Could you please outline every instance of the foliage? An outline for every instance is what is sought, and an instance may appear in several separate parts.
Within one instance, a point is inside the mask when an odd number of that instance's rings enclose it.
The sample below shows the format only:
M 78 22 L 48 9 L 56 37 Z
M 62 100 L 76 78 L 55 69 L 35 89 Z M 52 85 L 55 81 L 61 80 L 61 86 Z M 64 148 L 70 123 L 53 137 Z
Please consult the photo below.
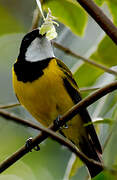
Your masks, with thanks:
M 53 15 L 57 17 L 59 21 L 69 27 L 74 33 L 78 35 L 82 35 L 85 29 L 87 21 L 87 17 L 85 12 L 84 11 L 75 1 L 66 0 L 62 1 L 64 0 L 55 0 L 57 1 L 51 0 L 52 1 L 48 0 L 47 0 L 46 2 L 45 0 L 44 6 L 47 10 L 48 6 L 51 10 Z M 62 7 L 61 5 L 62 3 Z M 62 17 L 61 15 L 62 13 Z
M 75 0 L 45 0 L 43 3 L 43 7 L 46 11 L 48 7 L 51 9 L 53 15 L 57 17 L 58 22 L 62 23 L 58 29 L 60 36 L 57 40 L 76 51 L 79 51 L 83 56 L 87 55 L 91 59 L 96 62 L 104 65 L 117 71 L 117 47 L 107 35 L 103 35 L 103 31 L 97 30 L 101 40 L 97 44 L 92 35 L 98 28 L 91 20 L 87 14 Z M 12 82 L 11 71 L 12 65 L 17 57 L 19 50 L 21 40 L 25 32 L 29 31 L 25 24 L 29 27 L 31 26 L 31 21 L 34 8 L 33 1 L 31 7 L 27 0 L 27 7 L 24 7 L 24 1 L 17 2 L 19 8 L 16 8 L 16 4 L 11 0 L 11 5 L 8 4 L 8 0 L 0 2 L 0 85 L 0 104 L 5 104 L 17 101 L 16 100 L 12 87 Z M 71 154 L 71 152 L 57 143 L 49 139 L 41 145 L 41 148 L 40 152 L 34 152 L 30 153 L 15 164 L 0 176 L 0 180 L 12 179 L 21 180 L 34 180 L 39 179 L 58 180 L 63 179 Z M 103 121 L 96 121 L 95 125 L 102 145 L 104 144 L 108 135 L 111 131 L 113 132 L 104 150 L 103 156 L 104 164 L 108 167 L 112 168 L 117 166 L 117 145 L 116 141 L 117 137 L 116 129 L 117 113 L 117 95 L 115 91 L 92 105 L 88 110 L 89 110 L 93 120 L 101 118 Z M 0 117 L 1 122 L 0 127 L 1 146 L 0 149 L 0 160 L 1 162 L 23 145 L 28 137 L 35 136 L 38 132 L 6 120 Z M 92 87 L 97 86 L 101 87 L 106 84 L 115 80 L 116 76 L 105 73 L 100 69 L 75 59 L 67 57 L 61 52 L 55 51 L 58 57 L 62 58 L 70 67 L 72 60 L 72 65 L 75 66 L 74 76 L 80 88 L 83 87 Z M 71 180 L 75 180 L 79 178 L 82 180 L 86 179 L 87 175 L 86 170 L 78 158 L 74 163 L 71 163 L 71 168 L 69 165 L 69 176 Z M 106 4 L 110 12 L 109 18 L 112 14 L 114 24 L 117 25 L 117 0 L 94 0 L 98 6 L 102 6 Z M 35 121 L 22 107 L 17 107 L 9 110 L 9 112 L 13 112 L 19 116 Z M 113 180 L 117 178 L 115 174 L 110 173 L 110 171 L 105 171 L 98 175 L 94 180 Z M 81 93 L 84 98 L 89 92 L 87 93 Z M 23 21 L 27 16 L 29 16 L 28 21 Z M 25 8 L 27 8 L 27 13 L 25 13 Z M 17 9 L 14 11 L 11 9 Z M 79 37 L 83 35 L 83 38 Z M 85 47 L 85 53 L 83 50 Z M 66 27 L 70 29 L 69 31 Z

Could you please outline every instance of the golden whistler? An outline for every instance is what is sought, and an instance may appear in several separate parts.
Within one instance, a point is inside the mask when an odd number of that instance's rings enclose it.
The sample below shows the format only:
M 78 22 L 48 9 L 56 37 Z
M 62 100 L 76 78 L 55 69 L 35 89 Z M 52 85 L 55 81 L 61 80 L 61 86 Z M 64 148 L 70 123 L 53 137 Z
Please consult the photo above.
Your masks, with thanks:
M 13 67 L 13 85 L 15 93 L 19 101 L 32 115 L 38 121 L 42 124 L 47 127 L 56 119 L 70 109 L 74 104 L 78 103 L 81 99 L 80 93 L 77 85 L 74 79 L 72 74 L 66 65 L 60 60 L 55 57 L 53 51 L 50 40 L 49 42 L 46 37 L 39 34 L 39 29 L 36 29 L 26 35 L 25 36 L 22 41 L 18 58 Z M 64 128 L 60 130 L 60 133 L 71 141 L 87 156 L 101 163 L 101 156 L 102 152 L 100 144 L 94 128 L 93 123 L 85 127 L 84 124 L 90 122 L 91 119 L 86 109 L 82 109 L 80 113 L 79 113 L 67 123 L 68 128 Z M 96 175 L 102 171 L 102 168 L 97 165 L 92 164 L 88 162 L 86 165 L 92 177 L 96 176 Z

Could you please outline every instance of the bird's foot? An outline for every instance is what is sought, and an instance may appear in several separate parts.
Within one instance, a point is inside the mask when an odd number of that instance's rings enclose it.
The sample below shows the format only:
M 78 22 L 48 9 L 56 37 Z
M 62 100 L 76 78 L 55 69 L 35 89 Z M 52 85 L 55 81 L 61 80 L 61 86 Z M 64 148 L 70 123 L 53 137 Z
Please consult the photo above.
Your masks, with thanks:
M 54 121 L 54 126 L 57 127 L 60 125 L 60 117 L 62 116 L 59 115 Z M 60 126 L 60 130 L 65 129 L 69 128 L 68 127 L 67 123 L 65 123 L 62 127 Z
M 39 145 L 35 146 L 37 147 L 32 148 L 32 137 L 28 138 L 26 141 L 26 145 L 25 143 L 26 148 L 29 148 L 30 150 L 31 153 L 33 148 L 35 151 L 39 151 L 40 149 Z

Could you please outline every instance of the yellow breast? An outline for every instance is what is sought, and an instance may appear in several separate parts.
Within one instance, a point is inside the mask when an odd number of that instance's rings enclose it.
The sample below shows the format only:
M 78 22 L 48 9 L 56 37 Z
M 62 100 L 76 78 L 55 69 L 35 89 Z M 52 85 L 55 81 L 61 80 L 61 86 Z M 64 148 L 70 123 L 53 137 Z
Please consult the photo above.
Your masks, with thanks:
M 36 119 L 40 122 L 46 126 L 50 125 L 54 119 L 56 119 L 59 113 L 63 114 L 66 110 L 71 107 L 69 100 L 71 103 L 71 100 L 69 96 L 64 88 L 62 80 L 63 73 L 60 70 L 56 64 L 56 60 L 54 58 L 49 64 L 47 68 L 44 70 L 44 74 L 36 80 L 35 80 L 32 82 L 27 82 L 25 83 L 21 81 L 18 81 L 15 73 L 13 69 L 13 84 L 16 95 L 20 102 Z
M 56 60 L 57 59 L 52 59 L 49 64 L 48 67 L 45 68 L 43 72 L 44 72 L 42 76 L 35 80 L 31 82 L 26 82 L 18 81 L 15 73 L 13 68 L 13 86 L 17 97 L 20 102 L 32 115 L 34 117 L 42 124 L 45 126 L 48 126 L 53 123 L 53 119 L 54 120 L 59 116 L 57 115 L 62 115 L 74 105 L 74 104 L 65 87 L 63 83 L 63 79 L 65 75 L 60 69 L 57 65 Z M 79 115 L 76 115 L 68 124 L 69 128 L 64 130 L 63 131 L 66 137 L 73 141 L 74 143 L 78 144 L 80 134 L 84 131 L 83 124 L 82 126 L 83 122 Z

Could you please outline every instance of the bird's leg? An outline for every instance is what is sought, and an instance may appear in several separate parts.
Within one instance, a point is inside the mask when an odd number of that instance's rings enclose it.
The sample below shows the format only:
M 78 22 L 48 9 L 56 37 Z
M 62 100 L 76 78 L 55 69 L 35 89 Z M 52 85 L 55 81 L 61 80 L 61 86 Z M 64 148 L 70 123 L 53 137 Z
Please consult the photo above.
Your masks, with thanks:
M 26 146 L 25 144 L 26 148 L 30 148 L 31 149 L 30 152 L 32 152 L 32 141 L 32 137 L 28 138 L 26 141 Z M 39 151 L 40 149 L 39 145 L 37 145 L 37 146 L 33 148 L 35 151 Z
M 60 122 L 60 115 L 53 121 L 55 122 L 53 122 L 55 127 L 58 127 Z
M 54 126 L 57 127 L 58 127 L 60 122 L 60 118 L 61 116 L 59 114 L 58 116 L 54 121 Z M 65 129 L 69 128 L 68 127 L 67 123 L 65 123 L 61 128 L 60 126 L 60 130 Z

